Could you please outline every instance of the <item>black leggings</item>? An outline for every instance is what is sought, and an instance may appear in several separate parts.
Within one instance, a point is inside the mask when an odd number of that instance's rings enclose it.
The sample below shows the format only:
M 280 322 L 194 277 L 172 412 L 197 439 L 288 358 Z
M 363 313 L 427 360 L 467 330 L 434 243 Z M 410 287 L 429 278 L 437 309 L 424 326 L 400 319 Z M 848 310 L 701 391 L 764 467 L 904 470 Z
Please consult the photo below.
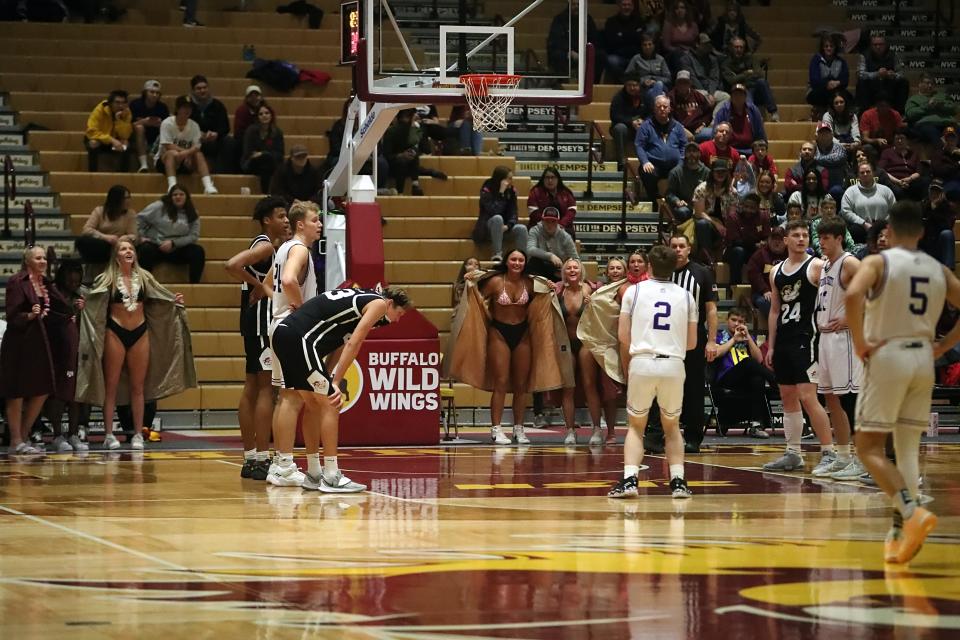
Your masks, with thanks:
M 167 254 L 160 250 L 158 245 L 151 242 L 142 242 L 137 248 L 138 260 L 141 267 L 151 272 L 159 262 L 167 262 L 175 264 L 187 264 L 189 271 L 189 280 L 193 285 L 201 281 L 205 263 L 205 252 L 202 246 L 194 243 L 177 248 Z

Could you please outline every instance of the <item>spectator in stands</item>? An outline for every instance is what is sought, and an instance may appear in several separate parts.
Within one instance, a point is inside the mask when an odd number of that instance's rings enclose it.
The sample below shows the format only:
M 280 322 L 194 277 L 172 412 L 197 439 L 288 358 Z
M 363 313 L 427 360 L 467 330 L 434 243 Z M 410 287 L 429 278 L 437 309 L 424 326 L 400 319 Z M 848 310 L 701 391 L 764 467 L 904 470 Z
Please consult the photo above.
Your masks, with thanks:
M 84 142 L 88 155 L 88 172 L 98 172 L 99 156 L 103 154 L 115 154 L 119 157 L 120 171 L 126 173 L 129 169 L 129 156 L 135 153 L 140 163 L 139 173 L 143 173 L 149 170 L 146 159 L 146 146 L 144 125 L 133 125 L 132 115 L 128 106 L 128 93 L 122 90 L 114 90 L 109 94 L 108 98 L 97 105 L 88 116 Z
M 760 207 L 761 197 L 753 191 L 742 198 L 737 209 L 727 216 L 725 223 L 726 232 L 725 236 L 726 250 L 723 259 L 730 264 L 730 276 L 731 284 L 736 285 L 741 284 L 743 268 L 753 253 L 765 244 L 770 234 L 771 228 L 771 220 L 768 212 L 764 212 Z
M 712 8 L 709 0 L 687 0 L 688 10 L 692 13 L 701 33 L 706 33 L 713 23 L 712 18 Z
M 570 76 L 570 70 L 578 63 L 579 28 L 571 29 L 571 25 L 576 27 L 578 23 L 579 2 L 572 2 L 553 18 L 550 27 L 547 40 L 547 57 L 549 66 L 556 72 L 565 76 Z M 593 45 L 595 58 L 594 82 L 599 84 L 604 68 L 603 62 L 606 56 L 600 45 L 600 34 L 592 17 L 587 15 L 587 42 Z
M 125 237 L 136 240 L 137 234 L 137 223 L 136 212 L 130 208 L 130 192 L 124 185 L 114 185 L 108 190 L 104 203 L 94 208 L 87 220 L 80 235 L 75 242 L 76 249 L 85 264 L 103 264 L 107 263 L 115 245 L 121 239 Z
M 862 260 L 869 255 L 875 255 L 888 248 L 889 248 L 888 229 L 888 224 L 887 220 L 882 220 L 873 225 L 869 232 L 866 244 L 859 244 L 853 253 L 855 257 Z
M 184 11 L 184 15 L 182 25 L 189 28 L 206 26 L 196 19 L 196 13 L 199 0 L 181 0 L 180 4 L 180 8 Z
M 700 144 L 701 159 L 705 164 L 710 165 L 715 158 L 723 158 L 729 161 L 731 166 L 739 160 L 740 154 L 733 146 L 729 144 L 732 128 L 729 122 L 721 121 L 715 125 L 713 132 L 713 139 Z
M 253 125 L 258 124 L 258 114 L 260 106 L 264 102 L 261 89 L 256 85 L 251 85 L 246 88 L 244 101 L 237 108 L 234 115 L 234 139 L 238 141 L 243 141 L 247 129 Z
M 455 315 L 464 291 L 466 284 L 466 279 L 473 274 L 479 274 L 481 267 L 479 259 L 472 256 L 465 259 L 462 264 L 452 290 L 452 308 Z
M 289 157 L 277 170 L 273 175 L 269 190 L 270 194 L 284 199 L 289 207 L 295 200 L 307 201 L 317 199 L 322 183 L 320 174 L 309 160 L 309 152 L 306 146 L 297 144 L 291 148 Z
M 695 222 L 695 234 L 697 254 L 701 262 L 708 265 L 715 263 L 715 255 L 722 255 L 725 249 L 726 220 L 737 212 L 738 198 L 732 187 L 732 181 L 729 161 L 723 158 L 714 158 L 711 163 L 709 177 L 695 189 L 693 196 L 693 207 Z
M 956 267 L 954 224 L 956 220 L 956 215 L 945 195 L 943 181 L 935 178 L 930 183 L 928 191 L 928 197 L 923 201 L 922 208 L 924 223 L 924 233 L 918 247 L 939 261 L 952 271 Z
M 815 255 L 822 255 L 819 233 L 820 223 L 825 219 L 838 217 L 837 212 L 837 204 L 830 196 L 826 196 L 821 203 L 818 217 L 808 221 L 809 225 L 810 242 L 809 247 Z M 857 246 L 845 224 L 845 236 L 843 246 L 846 251 L 854 251 Z
M 710 172 L 709 168 L 701 162 L 701 156 L 700 147 L 694 142 L 690 142 L 685 146 L 684 161 L 672 169 L 668 176 L 667 192 L 665 198 L 672 211 L 675 223 L 683 223 L 691 219 L 693 212 L 693 196 L 697 187 L 708 179 Z
M 442 155 L 443 149 L 446 142 L 447 132 L 446 127 L 440 123 L 439 113 L 435 105 L 432 104 L 428 105 L 419 105 L 416 109 L 415 122 L 422 130 L 424 135 L 425 153 L 433 155 Z
M 214 194 L 218 192 L 210 176 L 210 171 L 202 147 L 202 132 L 196 122 L 189 117 L 193 107 L 187 96 L 179 96 L 175 103 L 175 114 L 162 122 L 155 160 L 156 168 L 166 175 L 168 190 L 177 183 L 177 173 L 189 173 L 195 171 L 200 175 L 205 194 Z
M 481 187 L 479 206 L 479 215 L 472 234 L 475 243 L 491 242 L 492 248 L 492 261 L 497 262 L 502 261 L 504 235 L 506 234 L 513 248 L 524 251 L 527 245 L 528 235 L 526 227 L 518 223 L 517 196 L 512 182 L 513 176 L 512 170 L 504 166 L 497 166 L 490 177 Z
M 801 189 L 790 194 L 788 201 L 789 204 L 795 203 L 800 205 L 803 212 L 803 218 L 809 221 L 820 216 L 821 203 L 827 198 L 834 199 L 824 191 L 819 172 L 814 168 L 812 168 L 805 174 Z
M 606 20 L 603 32 L 603 39 L 607 55 L 606 60 L 606 82 L 610 84 L 618 84 L 622 82 L 625 69 L 632 58 L 640 52 L 641 38 L 644 31 L 645 21 L 637 9 L 633 0 L 618 0 L 618 12 L 611 16 Z
M 205 264 L 205 250 L 198 242 L 200 231 L 199 217 L 187 189 L 178 183 L 169 192 L 137 214 L 137 221 L 140 243 L 137 247 L 138 261 L 141 267 L 151 272 L 159 262 L 188 265 L 190 283 L 195 284 L 200 282 Z
M 579 260 L 579 256 L 573 239 L 560 225 L 560 212 L 554 207 L 547 207 L 542 213 L 541 221 L 530 229 L 527 242 L 527 252 L 529 260 L 528 274 L 541 275 L 555 282 L 561 280 L 561 268 L 564 262 L 571 258 Z
M 659 96 L 655 99 L 653 116 L 644 121 L 636 133 L 635 145 L 641 168 L 640 177 L 649 200 L 656 206 L 658 195 L 658 181 L 667 177 L 670 171 L 682 161 L 685 146 L 687 141 L 683 126 L 670 116 L 672 111 L 670 100 L 665 96 Z
M 884 93 L 888 96 L 894 109 L 903 113 L 909 92 L 909 82 L 903 74 L 902 65 L 897 55 L 889 47 L 884 35 L 878 33 L 871 36 L 869 50 L 862 54 L 859 61 L 856 93 L 857 101 L 862 111 L 873 106 L 877 95 Z
M 698 48 L 688 53 L 683 64 L 691 70 L 693 86 L 707 98 L 713 108 L 729 99 L 729 95 L 723 88 L 720 60 L 718 56 L 714 51 L 711 39 L 707 34 L 701 32 L 698 42 Z
M 862 142 L 857 115 L 854 111 L 843 93 L 836 93 L 832 98 L 830 106 L 823 116 L 823 121 L 830 125 L 833 131 L 834 138 L 842 145 L 847 152 L 848 160 L 852 157 L 860 147 Z
M 472 113 L 466 106 L 461 104 L 452 106 L 447 124 L 446 133 L 447 140 L 454 140 L 459 143 L 454 149 L 445 149 L 445 155 L 469 155 L 478 156 L 482 154 L 483 148 L 483 134 L 474 129 Z
M 860 120 L 860 130 L 864 144 L 871 144 L 879 150 L 886 148 L 892 141 L 895 132 L 903 127 L 904 123 L 900 114 L 892 108 L 886 93 L 878 92 L 875 105 L 862 113 Z
M 785 242 L 785 230 L 781 225 L 771 229 L 767 243 L 751 256 L 747 265 L 747 274 L 751 287 L 752 302 L 762 318 L 769 314 L 771 294 L 769 279 L 770 271 L 787 257 Z
M 949 99 L 944 91 L 936 91 L 932 76 L 926 72 L 922 72 L 919 77 L 917 87 L 917 93 L 909 97 L 906 103 L 904 114 L 908 123 L 922 142 L 929 144 L 934 144 L 938 142 L 943 128 L 955 124 L 960 105 Z
M 752 152 L 748 158 L 748 162 L 753 169 L 755 175 L 759 177 L 761 172 L 769 172 L 776 178 L 779 174 L 778 167 L 773 157 L 769 155 L 768 141 L 762 138 L 754 140 L 751 146 Z
M 656 37 L 659 33 L 665 18 L 665 0 L 638 0 L 638 6 L 641 14 L 647 22 L 645 33 Z
M 753 55 L 747 51 L 745 39 L 737 37 L 732 40 L 730 46 L 730 53 L 721 66 L 721 72 L 726 88 L 733 93 L 733 88 L 739 85 L 746 88 L 751 102 L 758 107 L 766 108 L 772 122 L 780 122 L 778 108 L 771 89 L 765 77 L 765 71 L 761 64 L 754 61 Z
M 840 199 L 847 184 L 847 158 L 846 151 L 842 145 L 834 139 L 832 126 L 825 122 L 819 122 L 816 133 L 815 160 L 817 165 L 826 169 L 828 177 L 827 191 L 836 201 Z
M 785 193 L 788 197 L 792 192 L 801 188 L 804 176 L 810 168 L 815 167 L 821 175 L 821 180 L 826 191 L 829 185 L 829 179 L 827 170 L 818 164 L 816 160 L 816 145 L 811 142 L 804 142 L 801 146 L 798 163 L 796 164 L 787 171 L 784 182 Z
M 244 173 L 259 176 L 261 191 L 265 194 L 269 193 L 270 181 L 275 171 L 284 162 L 284 137 L 283 132 L 276 124 L 275 112 L 269 104 L 262 102 L 258 110 L 257 117 L 258 121 L 256 125 L 248 127 L 243 137 L 243 150 L 241 158 L 241 168 Z
M 760 198 L 760 211 L 767 214 L 771 220 L 771 225 L 779 225 L 785 218 L 786 208 L 786 204 L 782 195 L 776 190 L 777 184 L 777 179 L 776 175 L 768 171 L 760 170 L 757 176 L 757 194 Z
M 750 414 L 751 420 L 745 434 L 751 437 L 765 439 L 770 436 L 765 430 L 770 427 L 770 413 L 765 394 L 767 385 L 773 386 L 775 382 L 774 372 L 764 364 L 764 356 L 747 327 L 747 319 L 751 314 L 745 309 L 735 307 L 728 312 L 727 327 L 717 332 L 717 342 L 719 346 L 717 353 L 716 382 L 722 387 L 749 396 Z
M 0 348 L 0 397 L 5 398 L 6 418 L 10 441 L 9 455 L 34 455 L 43 453 L 43 449 L 32 446 L 28 439 L 31 428 L 36 420 L 47 397 L 57 391 L 58 371 L 67 369 L 68 355 L 58 351 L 61 342 L 49 338 L 64 330 L 64 325 L 72 320 L 74 310 L 45 274 L 47 266 L 46 253 L 44 247 L 34 246 L 24 251 L 22 269 L 6 281 L 5 313 L 8 324 Z
M 709 101 L 703 94 L 693 89 L 690 72 L 686 70 L 680 70 L 676 75 L 674 88 L 666 94 L 673 106 L 673 117 L 683 125 L 688 139 L 698 142 L 704 142 L 713 138 L 713 131 L 710 126 L 712 119 L 712 108 Z
M 684 54 L 696 48 L 699 41 L 699 30 L 694 13 L 690 11 L 685 0 L 676 0 L 668 9 L 661 33 L 661 43 L 671 69 L 677 70 Z
M 420 168 L 419 158 L 423 148 L 423 136 L 422 129 L 414 125 L 415 109 L 405 109 L 398 113 L 395 121 L 389 128 L 383 138 L 383 151 L 387 158 L 390 169 L 390 176 L 395 180 L 397 192 L 402 193 L 407 179 L 411 179 L 411 193 L 416 196 L 423 196 L 423 190 L 419 182 Z
M 876 182 L 885 186 L 893 190 L 893 184 L 892 179 L 883 168 L 878 166 L 879 154 L 878 150 L 871 145 L 864 145 L 856 154 L 855 159 L 857 168 L 861 164 L 866 163 L 870 165 Z M 853 179 L 850 184 L 856 183 Z
M 838 91 L 848 95 L 846 91 L 849 81 L 849 69 L 845 60 L 838 55 L 838 43 L 834 35 L 824 34 L 821 38 L 819 52 L 812 56 L 809 66 L 808 90 L 806 97 L 807 102 L 814 108 L 814 119 L 820 118 L 830 104 L 832 95 Z
M 202 153 L 211 162 L 214 173 L 221 172 L 228 173 L 233 169 L 236 143 L 229 135 L 230 128 L 227 110 L 223 103 L 211 95 L 207 79 L 202 75 L 196 75 L 190 80 L 191 94 L 190 98 L 192 110 L 189 118 L 197 123 L 201 132 Z
M 130 108 L 134 128 L 138 125 L 143 126 L 145 141 L 145 153 L 152 148 L 159 136 L 161 123 L 170 115 L 167 105 L 161 101 L 161 84 L 156 80 L 149 80 L 144 83 L 141 96 L 130 103 Z
M 891 183 L 890 187 L 897 199 L 907 198 L 918 202 L 926 196 L 926 181 L 921 178 L 920 169 L 920 160 L 916 153 L 909 146 L 906 128 L 901 128 L 895 132 L 893 139 L 893 146 L 886 149 L 881 153 L 877 165 L 887 172 Z
M 560 226 L 575 238 L 574 220 L 577 212 L 576 199 L 571 190 L 564 185 L 562 178 L 556 168 L 551 165 L 544 169 L 539 180 L 530 190 L 527 201 L 528 209 L 528 217 L 527 228 L 531 228 L 541 220 L 543 211 L 548 207 L 556 208 L 560 213 Z
M 727 6 L 725 13 L 719 17 L 711 35 L 714 48 L 718 51 L 725 52 L 730 50 L 730 46 L 734 38 L 739 38 L 745 41 L 748 51 L 754 51 L 761 45 L 761 36 L 748 25 L 738 2 L 732 0 Z
M 845 190 L 841 203 L 841 215 L 847 222 L 854 240 L 861 243 L 866 241 L 868 233 L 873 225 L 880 221 L 885 221 L 888 215 L 889 208 L 896 202 L 892 191 L 887 187 L 876 182 L 871 166 L 865 163 L 858 166 L 858 182 Z
M 656 45 L 653 37 L 646 33 L 641 39 L 641 52 L 631 59 L 625 73 L 637 73 L 640 77 L 640 83 L 646 104 L 650 107 L 658 96 L 664 95 L 669 87 L 672 74 L 664 58 L 656 52 Z
M 649 110 L 641 95 L 639 75 L 634 73 L 624 74 L 624 87 L 614 95 L 610 103 L 611 136 L 614 142 L 618 171 L 622 171 L 626 145 L 628 140 L 634 140 L 640 127 L 644 120 L 649 114 Z
M 758 108 L 753 104 L 749 102 L 746 87 L 742 84 L 737 84 L 732 87 L 730 100 L 719 107 L 714 115 L 714 124 L 724 122 L 730 124 L 730 135 L 727 143 L 732 147 L 745 153 L 751 148 L 754 140 L 767 138 L 762 117 Z
M 944 184 L 944 190 L 949 199 L 955 200 L 960 198 L 960 148 L 958 148 L 958 138 L 957 131 L 952 125 L 944 128 L 940 148 L 931 155 L 931 173 L 933 177 L 941 179 Z

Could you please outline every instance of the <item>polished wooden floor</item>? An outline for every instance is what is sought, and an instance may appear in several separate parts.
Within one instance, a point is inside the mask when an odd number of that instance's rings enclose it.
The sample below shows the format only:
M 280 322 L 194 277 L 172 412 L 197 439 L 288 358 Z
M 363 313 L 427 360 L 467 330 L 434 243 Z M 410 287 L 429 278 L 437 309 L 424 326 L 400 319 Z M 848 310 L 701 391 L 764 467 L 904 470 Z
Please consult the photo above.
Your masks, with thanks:
M 51 455 L 39 462 L 0 458 L 0 638 L 331 638 L 342 639 L 561 638 L 958 638 L 960 621 L 960 444 L 925 444 L 923 454 L 924 491 L 941 522 L 910 568 L 884 569 L 880 541 L 888 525 L 889 504 L 875 489 L 803 476 L 762 473 L 758 465 L 780 451 L 779 445 L 721 446 L 688 460 L 687 476 L 696 495 L 686 502 L 668 497 L 664 459 L 648 456 L 639 500 L 615 501 L 604 496 L 621 469 L 621 448 L 542 446 L 519 448 L 470 447 L 347 450 L 339 464 L 354 479 L 371 485 L 368 493 L 346 496 L 324 495 L 240 479 L 237 450 L 149 450 L 142 454 Z

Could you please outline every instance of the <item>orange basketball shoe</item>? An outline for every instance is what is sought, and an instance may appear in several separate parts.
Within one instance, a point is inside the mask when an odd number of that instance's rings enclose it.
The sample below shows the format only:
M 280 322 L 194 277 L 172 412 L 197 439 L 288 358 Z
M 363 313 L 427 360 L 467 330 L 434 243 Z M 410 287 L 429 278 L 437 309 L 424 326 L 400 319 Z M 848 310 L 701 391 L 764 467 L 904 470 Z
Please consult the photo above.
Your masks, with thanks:
M 897 563 L 907 563 L 917 554 L 926 538 L 936 525 L 937 517 L 929 511 L 921 507 L 916 507 L 911 517 L 904 520 L 903 529 L 901 536 L 900 548 L 897 555 Z

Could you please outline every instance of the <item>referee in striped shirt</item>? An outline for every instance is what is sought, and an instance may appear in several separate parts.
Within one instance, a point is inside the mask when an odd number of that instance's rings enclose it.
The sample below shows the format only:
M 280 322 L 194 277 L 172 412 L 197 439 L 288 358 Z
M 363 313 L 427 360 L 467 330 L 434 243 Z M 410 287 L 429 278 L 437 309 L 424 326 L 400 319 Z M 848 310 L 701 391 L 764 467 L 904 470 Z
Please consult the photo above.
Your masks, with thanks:
M 683 427 L 686 453 L 699 453 L 704 434 L 705 419 L 704 408 L 705 370 L 707 362 L 712 362 L 717 356 L 717 288 L 712 272 L 708 268 L 689 259 L 692 247 L 687 237 L 676 232 L 670 239 L 670 245 L 677 254 L 677 267 L 673 275 L 673 282 L 692 294 L 698 308 L 699 318 L 697 346 L 686 353 L 685 366 L 686 373 L 681 420 Z M 658 411 L 651 409 L 649 422 L 644 439 L 644 449 L 650 453 L 664 453 L 664 437 Z

